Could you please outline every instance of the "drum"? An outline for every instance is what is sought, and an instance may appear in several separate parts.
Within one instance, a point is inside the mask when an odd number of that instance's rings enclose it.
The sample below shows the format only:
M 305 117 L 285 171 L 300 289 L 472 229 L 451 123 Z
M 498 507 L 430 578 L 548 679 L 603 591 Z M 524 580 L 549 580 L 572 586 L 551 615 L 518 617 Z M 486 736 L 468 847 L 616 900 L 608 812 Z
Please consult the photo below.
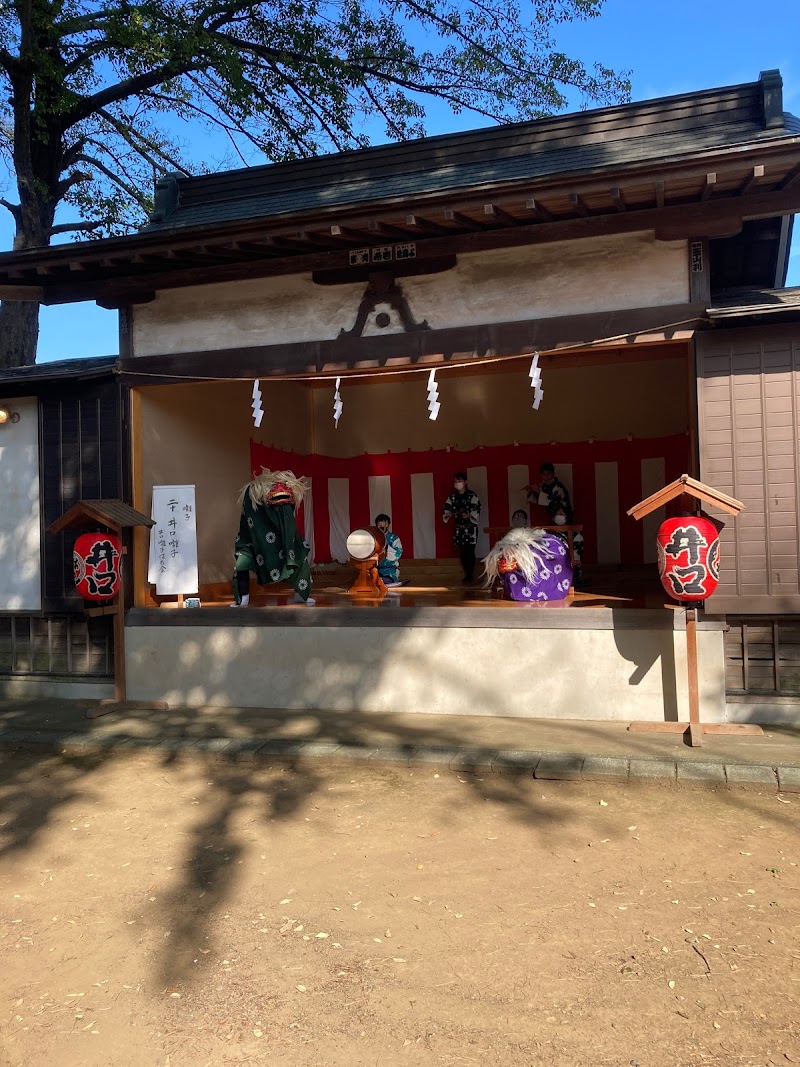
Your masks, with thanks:
M 376 527 L 371 526 L 353 530 L 347 538 L 346 546 L 351 559 L 356 562 L 364 562 L 381 557 L 385 553 L 386 541 L 383 532 Z

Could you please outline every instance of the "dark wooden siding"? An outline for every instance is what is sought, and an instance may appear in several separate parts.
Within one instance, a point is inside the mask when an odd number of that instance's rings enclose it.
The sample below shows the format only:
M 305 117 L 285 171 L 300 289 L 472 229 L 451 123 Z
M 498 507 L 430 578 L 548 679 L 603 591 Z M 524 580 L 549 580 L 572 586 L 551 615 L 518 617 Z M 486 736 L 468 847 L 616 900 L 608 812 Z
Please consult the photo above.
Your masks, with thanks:
M 747 509 L 735 520 L 724 516 L 720 586 L 709 602 L 710 611 L 730 613 L 800 613 L 800 549 L 798 545 L 800 490 L 800 327 L 760 327 L 700 334 L 697 339 L 698 404 L 700 479 L 744 502 Z
M 113 382 L 68 384 L 42 394 L 40 399 L 41 467 L 41 489 L 43 532 L 43 608 L 47 611 L 81 611 L 84 603 L 75 595 L 72 571 L 72 548 L 77 534 L 69 531 L 54 537 L 43 531 L 79 499 L 119 498 L 127 501 L 123 437 L 125 410 L 125 397 L 117 383 Z
M 746 616 L 728 618 L 729 628 L 725 636 L 726 666 L 726 690 L 731 695 L 770 695 L 800 698 L 800 617 L 783 617 Z
M 110 678 L 113 674 L 113 660 L 112 621 L 110 617 L 89 618 L 81 614 L 43 616 L 31 614 L 16 613 L 11 615 L 0 615 L 0 677 L 19 675 L 43 677 L 86 678 Z

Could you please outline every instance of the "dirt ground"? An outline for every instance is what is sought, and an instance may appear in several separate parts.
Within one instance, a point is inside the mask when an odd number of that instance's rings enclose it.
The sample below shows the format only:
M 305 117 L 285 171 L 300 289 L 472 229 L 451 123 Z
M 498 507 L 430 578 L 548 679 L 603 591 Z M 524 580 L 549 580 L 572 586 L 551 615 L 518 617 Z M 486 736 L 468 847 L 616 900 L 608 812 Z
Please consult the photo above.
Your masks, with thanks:
M 250 1063 L 267 1067 L 500 1064 L 504 1067 L 696 1067 L 800 1063 L 800 795 L 541 782 L 516 777 L 459 775 L 424 767 L 399 770 L 314 766 L 280 770 L 144 755 L 113 759 L 71 759 L 1 753 L 0 763 L 0 1063 L 18 1067 L 197 1067 Z

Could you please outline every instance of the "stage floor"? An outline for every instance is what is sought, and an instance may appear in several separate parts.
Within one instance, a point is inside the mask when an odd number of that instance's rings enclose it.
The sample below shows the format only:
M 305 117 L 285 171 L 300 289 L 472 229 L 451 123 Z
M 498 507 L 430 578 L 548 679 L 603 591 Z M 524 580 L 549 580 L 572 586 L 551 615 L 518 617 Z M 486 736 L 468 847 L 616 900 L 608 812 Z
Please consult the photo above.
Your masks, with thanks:
M 666 597 L 653 567 L 612 568 L 588 567 L 585 572 L 585 588 L 578 590 L 566 600 L 535 604 L 507 601 L 498 598 L 480 582 L 467 586 L 462 585 L 453 560 L 432 561 L 423 567 L 408 566 L 401 574 L 411 580 L 409 585 L 388 591 L 384 598 L 349 595 L 347 589 L 355 571 L 350 567 L 315 568 L 312 595 L 317 609 L 352 607 L 369 608 L 399 606 L 407 608 L 475 608 L 488 607 L 519 611 L 589 608 L 643 609 L 676 608 Z M 292 601 L 294 591 L 285 583 L 261 588 L 253 583 L 249 608 L 300 607 Z M 230 589 L 223 585 L 216 585 L 200 590 L 201 608 L 219 608 L 232 603 Z M 161 602 L 161 608 L 176 608 L 175 600 Z

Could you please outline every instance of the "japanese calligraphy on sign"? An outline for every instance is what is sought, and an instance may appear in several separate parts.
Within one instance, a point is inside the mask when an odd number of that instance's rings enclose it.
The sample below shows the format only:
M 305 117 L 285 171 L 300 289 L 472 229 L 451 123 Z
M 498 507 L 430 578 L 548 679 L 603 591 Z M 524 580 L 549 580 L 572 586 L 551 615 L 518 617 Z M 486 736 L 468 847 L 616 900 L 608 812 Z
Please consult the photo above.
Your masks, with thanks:
M 123 548 L 118 538 L 114 535 L 102 533 L 86 533 L 80 535 L 76 540 L 73 551 L 73 568 L 77 592 L 86 600 L 97 601 L 110 601 L 118 592 L 120 581 L 119 563 Z
M 148 581 L 155 586 L 157 595 L 193 594 L 198 591 L 197 539 L 195 505 L 195 485 L 178 486 L 154 486 L 151 516 L 155 523 L 151 530 Z
M 708 598 L 717 588 L 719 577 L 719 531 L 711 520 L 699 516 L 668 519 L 661 526 L 658 533 L 658 549 L 659 571 L 663 587 L 673 598 L 682 602 L 702 601 Z

